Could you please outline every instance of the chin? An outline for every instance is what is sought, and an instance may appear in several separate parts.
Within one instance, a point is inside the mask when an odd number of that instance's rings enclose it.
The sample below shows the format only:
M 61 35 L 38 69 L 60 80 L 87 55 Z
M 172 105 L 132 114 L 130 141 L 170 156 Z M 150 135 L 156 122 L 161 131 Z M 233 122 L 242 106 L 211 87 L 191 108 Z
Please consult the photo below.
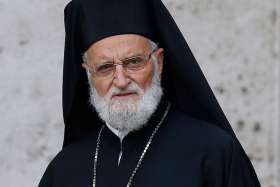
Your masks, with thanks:
M 111 103 L 111 108 L 115 111 L 120 111 L 127 112 L 125 111 L 135 112 L 137 110 L 139 103 L 139 97 L 133 96 L 135 97 L 118 97 L 112 98 Z

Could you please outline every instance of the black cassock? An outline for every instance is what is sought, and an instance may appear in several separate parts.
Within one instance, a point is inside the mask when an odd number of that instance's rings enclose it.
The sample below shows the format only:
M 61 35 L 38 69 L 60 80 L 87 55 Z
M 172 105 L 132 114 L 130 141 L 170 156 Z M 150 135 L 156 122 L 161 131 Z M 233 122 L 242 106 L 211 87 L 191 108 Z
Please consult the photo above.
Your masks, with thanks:
M 232 137 L 222 130 L 208 123 L 190 117 L 172 107 L 171 108 L 155 136 L 132 182 L 132 186 L 147 187 L 169 187 L 173 186 L 180 187 L 253 187 L 258 186 L 255 176 L 251 172 L 247 162 L 243 157 L 242 151 L 237 143 Z M 121 143 L 119 138 L 109 129 L 106 126 L 102 133 L 97 165 L 97 187 L 125 187 L 139 159 L 148 140 L 163 114 L 166 107 L 166 102 L 161 102 L 160 107 L 149 121 L 147 126 L 140 130 L 129 134 Z M 50 164 L 41 181 L 39 187 L 88 187 L 92 186 L 93 180 L 93 167 L 95 150 L 98 131 L 90 134 L 85 138 L 69 146 L 61 151 Z M 118 166 L 118 159 L 122 148 L 122 157 Z
M 97 165 L 97 187 L 122 187 L 126 185 L 152 132 L 165 111 L 167 100 L 171 102 L 171 108 L 153 140 L 132 182 L 132 186 L 143 187 L 168 187 L 172 186 L 199 187 L 261 187 L 250 161 L 236 137 L 229 123 L 219 105 L 211 89 L 182 34 L 163 3 L 159 0 L 70 0 L 65 9 L 65 45 L 63 79 L 63 112 L 65 125 L 64 142 L 62 150 L 49 165 L 38 187 L 92 187 L 94 156 L 95 152 L 97 135 L 103 123 L 89 105 L 88 82 L 85 70 L 80 66 L 83 62 L 82 55 L 92 44 L 104 38 L 121 34 L 138 34 L 159 43 L 159 47 L 164 48 L 164 57 L 162 79 L 161 84 L 163 88 L 165 97 L 145 128 L 128 135 L 121 144 L 119 139 L 106 126 L 102 134 Z M 118 167 L 118 159 L 121 148 L 123 153 Z

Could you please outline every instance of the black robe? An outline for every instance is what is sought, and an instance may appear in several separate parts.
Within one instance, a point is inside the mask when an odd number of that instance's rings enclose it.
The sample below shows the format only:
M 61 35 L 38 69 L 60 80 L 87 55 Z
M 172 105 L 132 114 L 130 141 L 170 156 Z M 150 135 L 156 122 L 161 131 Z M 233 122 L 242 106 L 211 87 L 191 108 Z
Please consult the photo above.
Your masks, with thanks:
M 52 161 L 48 167 L 38 187 L 92 187 L 93 173 L 93 162 L 96 145 L 97 133 L 104 123 L 99 119 L 97 114 L 88 103 L 88 82 L 85 70 L 80 66 L 83 62 L 82 55 L 93 43 L 110 36 L 124 34 L 137 34 L 148 38 L 158 43 L 164 50 L 164 58 L 162 78 L 161 84 L 165 95 L 172 104 L 170 111 L 156 135 L 133 181 L 131 186 L 144 187 L 154 186 L 221 187 L 261 187 L 250 161 L 235 135 L 189 47 L 178 27 L 161 0 L 71 0 L 65 8 L 65 40 L 63 82 L 63 114 L 65 126 L 63 149 Z M 97 187 L 107 186 L 126 186 L 129 178 L 136 165 L 146 143 L 166 107 L 165 98 L 161 103 L 156 112 L 149 121 L 146 127 L 125 137 L 122 143 L 123 155 L 118 167 L 117 162 L 121 145 L 119 139 L 106 127 L 101 138 L 100 151 L 97 166 Z
M 246 159 L 245 161 L 239 145 L 234 138 L 223 130 L 209 123 L 190 117 L 178 110 L 172 106 L 154 138 L 145 156 L 141 165 L 132 182 L 132 186 L 145 187 L 169 187 L 173 186 L 180 187 L 256 187 L 258 184 L 253 173 L 252 174 Z M 105 127 L 102 133 L 98 159 L 97 164 L 97 187 L 123 187 L 127 185 L 128 180 L 138 161 L 148 140 L 163 114 L 166 108 L 167 102 L 162 101 L 157 110 L 144 128 L 138 131 L 128 134 L 121 143 L 119 138 L 109 129 Z M 88 187 L 92 186 L 93 180 L 93 167 L 95 150 L 98 131 L 94 131 L 85 138 L 66 147 L 54 158 L 48 167 L 40 183 L 39 187 Z M 123 153 L 119 166 L 118 165 L 118 160 L 121 144 Z

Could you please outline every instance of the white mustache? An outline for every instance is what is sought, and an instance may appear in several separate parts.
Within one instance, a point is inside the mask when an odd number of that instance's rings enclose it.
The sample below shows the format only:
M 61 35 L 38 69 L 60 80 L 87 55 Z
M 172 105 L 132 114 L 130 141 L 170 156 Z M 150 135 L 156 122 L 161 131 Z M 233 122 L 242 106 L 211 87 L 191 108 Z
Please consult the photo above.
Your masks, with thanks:
M 124 89 L 120 89 L 115 87 L 112 87 L 109 91 L 107 95 L 108 98 L 110 98 L 116 95 L 126 94 L 131 93 L 137 93 L 135 94 L 140 95 L 144 93 L 144 91 L 135 83 L 131 83 L 128 87 Z

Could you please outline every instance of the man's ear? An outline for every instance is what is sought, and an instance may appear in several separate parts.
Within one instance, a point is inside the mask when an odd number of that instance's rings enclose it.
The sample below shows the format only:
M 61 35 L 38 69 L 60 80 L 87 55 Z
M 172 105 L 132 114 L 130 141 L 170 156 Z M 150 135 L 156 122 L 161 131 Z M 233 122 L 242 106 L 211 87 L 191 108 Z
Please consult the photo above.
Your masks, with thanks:
M 81 65 L 85 70 L 88 77 L 89 78 L 90 77 L 89 66 L 87 63 L 82 63 Z
M 163 48 L 159 48 L 156 53 L 158 61 L 157 64 L 158 62 L 159 72 L 160 77 L 161 77 L 163 69 L 164 57 L 164 49 Z
M 87 70 L 88 69 L 88 65 L 85 63 L 83 63 L 81 64 L 84 69 Z

